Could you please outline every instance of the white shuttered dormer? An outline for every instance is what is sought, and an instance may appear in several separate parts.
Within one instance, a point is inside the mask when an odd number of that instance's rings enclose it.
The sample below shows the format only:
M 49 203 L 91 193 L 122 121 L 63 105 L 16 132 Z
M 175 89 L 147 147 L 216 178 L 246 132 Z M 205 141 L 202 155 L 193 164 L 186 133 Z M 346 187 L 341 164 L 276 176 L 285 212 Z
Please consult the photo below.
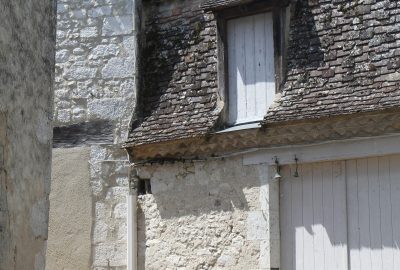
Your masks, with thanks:
M 227 21 L 228 64 L 229 114 L 228 124 L 234 125 L 258 121 L 262 120 L 275 97 L 275 77 L 274 54 L 273 25 L 273 19 L 272 12 L 265 13 L 233 19 Z

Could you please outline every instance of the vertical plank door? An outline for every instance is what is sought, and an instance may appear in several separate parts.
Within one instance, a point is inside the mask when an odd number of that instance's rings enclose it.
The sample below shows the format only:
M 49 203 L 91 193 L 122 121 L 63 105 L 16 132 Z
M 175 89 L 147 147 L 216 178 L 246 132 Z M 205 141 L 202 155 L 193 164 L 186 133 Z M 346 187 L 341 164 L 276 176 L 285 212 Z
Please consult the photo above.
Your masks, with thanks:
M 367 269 L 378 270 L 396 270 L 400 269 L 400 156 L 377 157 L 353 160 L 347 161 L 347 197 L 349 202 L 348 209 L 348 221 L 349 225 L 348 230 L 350 262 L 351 270 L 363 270 Z
M 346 199 L 345 162 L 325 162 L 323 163 L 305 164 L 299 166 L 299 177 L 293 177 L 293 166 L 289 170 L 286 165 L 282 172 L 282 178 L 280 187 L 281 199 L 281 252 L 281 269 L 286 270 L 347 270 L 347 234 L 346 211 Z

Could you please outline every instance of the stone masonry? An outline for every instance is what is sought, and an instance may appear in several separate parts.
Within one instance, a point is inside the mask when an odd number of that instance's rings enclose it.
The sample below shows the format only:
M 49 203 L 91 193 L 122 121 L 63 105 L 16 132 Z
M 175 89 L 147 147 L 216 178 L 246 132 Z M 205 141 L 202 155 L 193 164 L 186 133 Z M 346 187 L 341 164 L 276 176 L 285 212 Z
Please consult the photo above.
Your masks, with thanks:
M 133 0 L 98 0 L 94 1 L 82 0 L 59 0 L 57 12 L 57 42 L 55 92 L 55 106 L 54 115 L 56 127 L 97 120 L 107 120 L 114 123 L 115 143 L 121 142 L 126 135 L 126 131 L 120 127 L 128 127 L 134 102 L 135 92 L 135 70 L 136 38 L 134 34 L 133 11 Z
M 0 165 L 0 270 L 44 270 L 47 234 L 50 184 L 52 129 L 51 130 L 54 68 L 55 26 L 55 2 L 47 0 L 0 1 Z
M 247 166 L 243 165 L 242 156 L 232 158 L 222 159 L 211 159 L 206 161 L 182 162 L 137 166 L 139 178 L 151 180 L 152 194 L 143 195 L 139 196 L 138 222 L 138 236 L 139 246 L 138 255 L 138 270 L 175 269 L 233 269 L 264 270 L 279 267 L 279 223 L 278 210 L 279 204 L 278 193 L 278 183 L 273 181 L 266 164 Z
M 136 71 L 136 12 L 140 5 L 136 0 L 58 0 L 57 17 L 57 40 L 54 119 L 55 126 L 77 140 L 64 141 L 60 138 L 56 147 L 89 147 L 90 154 L 86 161 L 90 170 L 89 182 L 92 194 L 91 198 L 92 212 L 91 240 L 90 261 L 91 269 L 103 270 L 107 269 L 118 270 L 126 269 L 126 210 L 125 197 L 128 191 L 128 158 L 120 143 L 126 140 L 128 128 L 135 107 Z M 111 134 L 101 134 L 108 131 L 111 125 L 112 143 L 108 139 Z M 96 141 L 90 140 L 90 134 L 96 134 Z M 62 155 L 63 148 L 59 148 L 57 154 Z M 79 133 L 74 133 L 77 128 L 82 127 Z M 68 197 L 68 192 L 61 195 Z M 71 266 L 65 265 L 66 270 Z

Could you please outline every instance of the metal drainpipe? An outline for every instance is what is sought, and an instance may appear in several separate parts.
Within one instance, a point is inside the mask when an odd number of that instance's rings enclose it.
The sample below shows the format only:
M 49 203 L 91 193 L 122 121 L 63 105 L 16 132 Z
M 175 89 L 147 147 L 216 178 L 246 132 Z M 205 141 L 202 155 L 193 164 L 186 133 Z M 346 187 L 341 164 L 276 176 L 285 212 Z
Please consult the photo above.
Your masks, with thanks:
M 135 169 L 132 170 L 133 174 L 132 177 L 129 177 L 129 193 L 127 197 L 127 205 L 128 203 L 127 212 L 127 262 L 128 270 L 137 270 L 137 184 L 138 182 L 137 173 Z

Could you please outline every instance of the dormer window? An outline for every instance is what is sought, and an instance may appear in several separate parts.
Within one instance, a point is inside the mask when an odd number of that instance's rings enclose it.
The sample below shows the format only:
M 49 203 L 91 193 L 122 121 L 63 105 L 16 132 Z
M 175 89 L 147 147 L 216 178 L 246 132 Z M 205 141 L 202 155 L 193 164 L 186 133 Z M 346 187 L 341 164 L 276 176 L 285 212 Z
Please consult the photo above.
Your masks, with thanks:
M 216 11 L 218 17 L 219 49 L 218 57 L 219 61 L 219 87 L 225 102 L 224 113 L 225 125 L 232 126 L 258 122 L 264 118 L 270 105 L 274 102 L 276 93 L 281 87 L 284 62 L 284 54 L 287 35 L 287 27 L 289 23 L 289 1 L 283 1 L 269 2 L 257 1 L 251 4 L 243 5 Z
M 266 115 L 267 109 L 273 102 L 275 95 L 275 68 L 274 51 L 273 28 L 273 19 L 272 12 L 267 12 L 254 15 L 227 20 L 228 80 L 228 87 L 229 91 L 228 96 L 228 124 L 234 125 L 259 121 Z

